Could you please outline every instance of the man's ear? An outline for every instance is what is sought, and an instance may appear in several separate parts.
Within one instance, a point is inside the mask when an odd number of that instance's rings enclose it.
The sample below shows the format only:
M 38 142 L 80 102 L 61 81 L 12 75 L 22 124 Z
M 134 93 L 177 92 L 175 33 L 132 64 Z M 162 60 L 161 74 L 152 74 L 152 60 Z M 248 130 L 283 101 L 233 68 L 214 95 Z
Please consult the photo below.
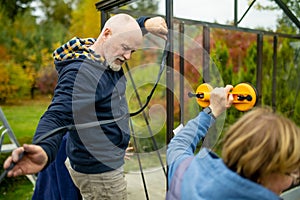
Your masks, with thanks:
M 103 39 L 105 40 L 109 38 L 110 36 L 111 38 L 112 32 L 110 28 L 105 28 L 103 32 Z

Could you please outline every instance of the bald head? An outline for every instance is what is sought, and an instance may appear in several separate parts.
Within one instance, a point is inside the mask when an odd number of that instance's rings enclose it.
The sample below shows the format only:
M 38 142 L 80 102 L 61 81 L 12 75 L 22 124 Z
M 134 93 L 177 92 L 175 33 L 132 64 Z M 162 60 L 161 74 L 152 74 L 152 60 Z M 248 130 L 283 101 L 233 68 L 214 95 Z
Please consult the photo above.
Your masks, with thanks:
M 127 14 L 117 14 L 108 19 L 103 28 L 102 32 L 107 28 L 111 29 L 114 35 L 116 32 L 116 34 L 121 33 L 127 31 L 134 31 L 141 32 L 140 28 L 138 24 L 134 18 Z

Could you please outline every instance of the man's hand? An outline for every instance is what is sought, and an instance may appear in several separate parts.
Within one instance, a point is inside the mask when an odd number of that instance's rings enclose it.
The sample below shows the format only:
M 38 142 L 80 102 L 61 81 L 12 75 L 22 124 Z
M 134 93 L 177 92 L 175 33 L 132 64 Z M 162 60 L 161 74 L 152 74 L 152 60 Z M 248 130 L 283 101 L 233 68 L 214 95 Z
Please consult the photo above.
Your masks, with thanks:
M 225 110 L 231 106 L 233 101 L 233 95 L 228 93 L 232 90 L 233 86 L 231 85 L 226 85 L 226 87 L 224 88 L 215 88 L 210 94 L 210 103 L 209 107 L 210 107 L 214 116 L 217 117 L 222 114 Z
M 125 154 L 125 155 L 124 159 L 126 160 L 130 160 L 131 159 L 131 155 L 132 157 L 133 155 L 132 151 L 135 149 L 132 147 L 127 147 Z
M 154 17 L 146 20 L 144 24 L 146 30 L 151 33 L 155 35 L 164 39 L 164 40 L 168 40 L 167 39 L 168 30 L 167 25 L 165 21 L 162 17 Z
M 5 162 L 4 163 L 3 168 L 6 169 L 10 166 L 12 162 L 16 163 L 14 167 L 8 172 L 7 176 L 9 177 L 13 177 L 23 175 L 34 174 L 39 172 L 44 168 L 47 163 L 48 159 L 48 157 L 45 151 L 40 146 L 36 145 L 30 145 L 24 144 L 23 147 L 19 147 L 13 151 L 11 156 L 7 158 Z M 19 157 L 23 152 L 24 156 L 19 160 Z

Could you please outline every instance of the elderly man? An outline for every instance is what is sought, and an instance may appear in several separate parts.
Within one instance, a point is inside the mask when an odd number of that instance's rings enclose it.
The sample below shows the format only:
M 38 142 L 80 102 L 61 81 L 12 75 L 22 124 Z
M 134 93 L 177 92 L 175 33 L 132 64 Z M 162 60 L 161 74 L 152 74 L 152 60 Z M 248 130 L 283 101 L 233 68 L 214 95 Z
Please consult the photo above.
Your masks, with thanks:
M 57 128 L 71 124 L 79 124 L 97 121 L 102 121 L 120 118 L 128 113 L 128 109 L 125 97 L 126 81 L 121 65 L 130 58 L 132 54 L 142 44 L 143 34 L 143 26 L 154 34 L 166 39 L 167 29 L 165 22 L 161 17 L 147 18 L 143 17 L 137 20 L 126 14 L 117 14 L 109 19 L 97 39 L 90 38 L 84 39 L 74 38 L 56 50 L 53 54 L 59 77 L 52 102 L 42 117 L 35 133 L 34 140 L 46 133 Z M 52 183 L 60 184 L 56 189 L 57 195 L 50 192 L 48 198 L 71 199 L 81 198 L 76 192 L 74 187 L 68 185 L 68 179 L 70 174 L 83 199 L 126 199 L 126 183 L 123 172 L 124 156 L 130 137 L 130 133 L 128 125 L 128 117 L 123 119 L 78 131 L 69 131 L 65 136 L 58 134 L 43 140 L 37 145 L 26 145 L 13 151 L 12 156 L 8 158 L 4 164 L 4 168 L 8 168 L 11 162 L 16 162 L 20 153 L 25 152 L 24 156 L 8 174 L 8 176 L 13 176 L 36 173 L 41 171 L 48 176 L 53 172 L 56 177 Z M 34 198 L 45 198 L 41 183 L 43 178 L 41 174 L 38 179 L 38 183 Z M 62 174 L 66 167 L 62 164 L 64 160 L 69 173 Z

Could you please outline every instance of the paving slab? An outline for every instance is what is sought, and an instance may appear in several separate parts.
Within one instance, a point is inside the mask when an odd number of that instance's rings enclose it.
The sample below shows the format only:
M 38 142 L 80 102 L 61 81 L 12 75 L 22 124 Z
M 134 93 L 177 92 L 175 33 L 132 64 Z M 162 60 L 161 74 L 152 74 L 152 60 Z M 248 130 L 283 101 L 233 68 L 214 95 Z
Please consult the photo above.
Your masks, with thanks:
M 162 168 L 160 167 L 161 168 L 156 168 L 148 169 L 143 171 L 147 191 L 149 200 L 165 200 L 166 188 L 166 177 Z M 140 200 L 147 199 L 142 177 L 140 171 L 136 171 L 132 172 L 128 172 L 124 175 L 127 181 L 128 200 Z

